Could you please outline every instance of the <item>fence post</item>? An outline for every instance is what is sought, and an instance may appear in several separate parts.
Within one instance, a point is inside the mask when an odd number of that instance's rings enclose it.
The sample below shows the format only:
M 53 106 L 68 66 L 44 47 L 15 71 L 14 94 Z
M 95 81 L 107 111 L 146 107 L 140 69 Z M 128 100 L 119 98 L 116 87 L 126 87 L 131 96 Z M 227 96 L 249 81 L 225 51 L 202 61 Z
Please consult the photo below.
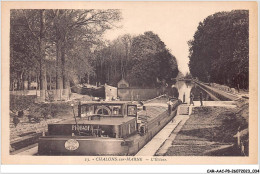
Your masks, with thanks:
M 243 142 L 241 142 L 241 151 L 242 155 L 245 155 L 245 148 Z
M 60 88 L 60 102 L 61 100 L 62 90 Z
M 237 136 L 237 140 L 238 146 L 239 148 L 241 143 L 240 140 L 240 126 L 238 129 Z

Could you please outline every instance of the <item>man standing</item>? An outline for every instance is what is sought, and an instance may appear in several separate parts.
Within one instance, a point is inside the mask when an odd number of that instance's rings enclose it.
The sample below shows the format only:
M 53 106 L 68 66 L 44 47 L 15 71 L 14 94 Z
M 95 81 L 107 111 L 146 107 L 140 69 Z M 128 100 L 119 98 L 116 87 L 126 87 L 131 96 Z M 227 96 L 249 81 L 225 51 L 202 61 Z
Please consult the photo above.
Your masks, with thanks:
M 202 107 L 203 105 L 203 101 L 202 103 L 203 97 L 202 92 L 200 92 L 200 103 Z
M 172 107 L 171 109 L 173 102 L 172 103 L 171 99 L 170 97 L 168 103 L 167 101 L 168 107 L 168 114 L 171 115 Z
M 192 103 L 194 107 L 194 101 L 193 103 L 194 96 L 192 92 L 190 94 L 190 106 Z

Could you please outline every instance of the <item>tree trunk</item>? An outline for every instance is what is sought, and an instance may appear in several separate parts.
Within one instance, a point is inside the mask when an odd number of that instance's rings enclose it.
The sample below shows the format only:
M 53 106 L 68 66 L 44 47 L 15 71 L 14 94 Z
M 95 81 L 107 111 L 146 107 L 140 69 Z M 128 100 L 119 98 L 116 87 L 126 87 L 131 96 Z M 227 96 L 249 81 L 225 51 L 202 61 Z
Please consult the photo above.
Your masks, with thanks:
M 123 65 L 123 57 L 121 57 L 121 78 L 123 79 L 124 78 Z
M 28 85 L 29 87 L 28 83 L 28 79 L 29 79 L 28 71 L 23 77 L 23 88 L 24 90 L 28 90 Z
M 20 78 L 21 78 L 21 82 L 22 90 L 25 90 L 24 81 L 24 71 L 23 71 Z
M 69 88 L 70 88 L 68 76 L 66 69 L 66 66 L 65 53 L 64 47 L 62 47 L 61 52 L 61 63 L 63 82 L 63 94 L 66 100 L 68 99 L 69 95 Z
M 64 94 L 65 100 L 68 100 L 69 98 L 70 89 L 70 85 L 68 75 L 66 71 L 64 77 L 65 77 L 64 84 Z
M 38 97 L 37 91 L 38 89 L 38 85 L 39 87 L 38 82 L 38 72 L 36 72 L 36 97 Z
M 15 82 L 14 80 L 12 84 L 13 84 L 12 87 L 13 92 L 15 89 Z
M 90 76 L 89 72 L 87 73 L 88 79 L 88 84 L 90 84 Z
M 40 62 L 40 97 L 41 101 L 45 101 L 45 94 L 47 87 L 46 78 L 46 74 L 45 59 L 44 61 L 45 57 L 45 44 L 42 40 L 40 46 L 40 53 L 41 57 Z
M 61 66 L 61 42 L 58 41 L 56 44 L 56 55 L 57 53 L 56 58 L 56 99 L 54 100 L 60 100 L 62 95 L 63 85 L 62 73 Z
M 46 75 L 45 57 L 45 41 L 44 37 L 45 23 L 45 10 L 41 10 L 40 13 L 40 32 L 39 45 L 40 63 L 40 99 L 42 102 L 45 101 L 45 93 L 47 88 Z
M 31 88 L 31 72 L 29 72 L 28 79 L 28 90 L 32 89 Z
M 49 89 L 52 90 L 52 78 L 51 73 L 50 71 L 49 80 Z
M 103 69 L 102 65 L 103 67 L 102 61 L 101 59 L 101 64 L 100 73 L 100 77 L 99 82 L 102 82 L 103 81 L 103 77 L 102 79 L 103 75 Z
M 61 68 L 63 83 L 63 89 L 66 89 L 66 84 L 65 86 L 66 81 L 65 83 L 66 80 L 65 69 L 65 56 L 63 46 L 61 49 Z

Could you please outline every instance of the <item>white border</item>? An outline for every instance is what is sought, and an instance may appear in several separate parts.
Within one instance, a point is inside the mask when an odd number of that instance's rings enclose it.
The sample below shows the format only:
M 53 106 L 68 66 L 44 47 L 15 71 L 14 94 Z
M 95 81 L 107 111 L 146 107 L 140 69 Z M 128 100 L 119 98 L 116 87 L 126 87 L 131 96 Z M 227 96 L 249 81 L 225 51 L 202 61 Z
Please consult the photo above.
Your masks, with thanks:
M 237 169 L 250 169 L 251 171 L 254 169 L 259 169 L 259 165 L 2 165 L 1 163 L 0 169 L 0 173 L 207 173 L 208 169 L 220 170 L 225 169 L 223 170 L 230 169 L 228 170 Z M 260 81 L 259 83 L 260 72 L 258 70 L 258 90 L 259 92 L 259 87 Z M 258 137 L 258 151 L 259 153 L 259 146 L 260 142 Z M 257 0 L 258 4 L 258 10 L 260 6 L 259 0 Z M 259 102 L 260 93 L 258 93 L 258 104 Z M 258 129 L 259 127 L 260 119 L 258 119 Z M 103 1 L 101 0 L 89 0 L 92 1 Z M 259 45 L 259 34 L 258 36 L 258 47 Z M 22 1 L 31 1 L 29 0 L 19 0 Z M 258 64 L 258 69 L 260 69 L 259 62 Z M 258 162 L 260 158 L 258 153 Z M 0 51 L 1 49 L 1 41 L 0 43 Z M 193 1 L 191 0 L 183 0 L 186 1 Z M 231 0 L 234 1 L 241 1 L 239 0 Z M 258 31 L 259 29 L 259 22 L 258 24 Z M 53 1 L 51 0 L 44 0 L 47 1 Z M 57 1 L 63 1 L 61 0 L 54 0 Z M 259 16 L 259 10 L 258 12 L 258 18 Z M 1 13 L 0 15 L 0 21 L 1 19 Z M 258 55 L 258 61 L 260 60 Z M 11 1 L 9 0 L 3 0 L 6 1 Z M 65 1 L 70 1 L 68 0 L 62 0 Z M 102 0 L 105 1 L 110 1 L 108 0 Z M 123 1 L 128 1 L 126 0 L 120 0 Z M 41 0 L 34 0 L 39 1 Z M 149 0 L 142 0 L 147 1 Z M 206 0 L 199 0 L 204 1 Z M 224 1 L 226 0 L 219 0 Z M 0 68 L 1 71 L 1 65 Z M 0 83 L 1 86 L 1 80 Z M 1 98 L 1 92 L 0 95 Z M 150 0 L 153 1 L 155 0 Z M 1 109 L 1 104 L 0 107 Z M 259 112 L 258 115 L 259 117 Z M 1 142 L 1 137 L 0 140 Z M 1 150 L 0 153 L 1 155 Z

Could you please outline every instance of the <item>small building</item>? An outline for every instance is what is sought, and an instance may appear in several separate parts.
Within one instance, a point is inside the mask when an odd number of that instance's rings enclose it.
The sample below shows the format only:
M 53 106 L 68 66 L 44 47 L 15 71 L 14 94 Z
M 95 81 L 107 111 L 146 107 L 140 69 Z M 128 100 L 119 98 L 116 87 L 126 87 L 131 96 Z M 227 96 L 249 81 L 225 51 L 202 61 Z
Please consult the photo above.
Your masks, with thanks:
M 108 101 L 115 99 L 118 97 L 117 94 L 117 88 L 109 85 L 105 84 L 105 99 Z
M 118 88 L 128 88 L 129 87 L 129 83 L 124 79 L 122 78 L 118 83 L 118 85 L 117 83 Z

